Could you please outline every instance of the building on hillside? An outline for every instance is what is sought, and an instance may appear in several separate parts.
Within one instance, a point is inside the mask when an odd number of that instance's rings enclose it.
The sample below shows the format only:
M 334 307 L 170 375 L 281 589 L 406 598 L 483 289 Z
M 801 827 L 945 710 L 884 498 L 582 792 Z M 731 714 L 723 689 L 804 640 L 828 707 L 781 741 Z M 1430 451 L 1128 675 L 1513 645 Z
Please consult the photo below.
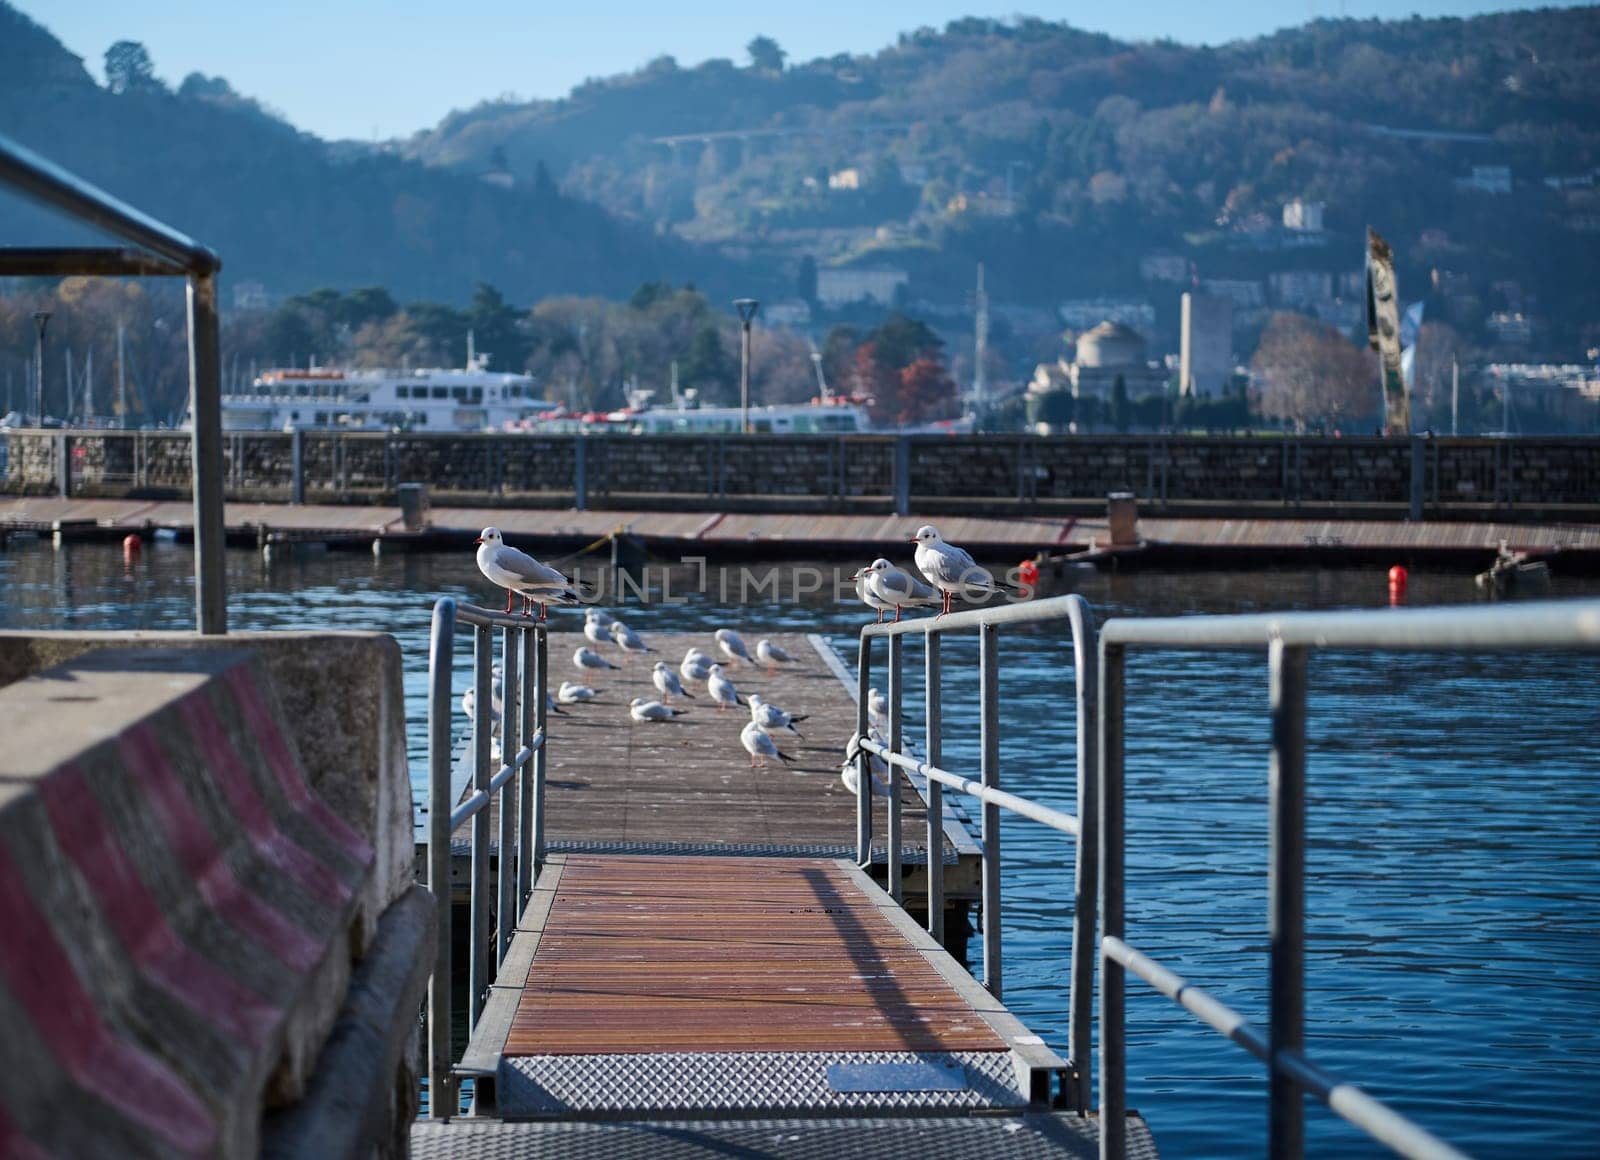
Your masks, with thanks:
M 892 268 L 822 268 L 817 271 L 817 299 L 824 307 L 835 308 L 862 301 L 893 307 L 909 285 L 909 276 L 906 271 Z
M 1491 385 L 1513 430 L 1525 430 L 1531 425 L 1576 434 L 1600 431 L 1600 368 L 1576 364 L 1536 364 L 1498 363 L 1484 367 L 1486 381 Z
M 1496 345 L 1504 347 L 1526 347 L 1532 342 L 1532 320 L 1526 315 L 1520 312 L 1508 311 L 1496 311 L 1491 313 L 1485 321 L 1485 327 L 1491 339 Z
M 862 177 L 859 169 L 852 167 L 828 173 L 828 189 L 835 191 L 856 191 L 862 187 Z
M 1497 195 L 1509 194 L 1512 190 L 1512 176 L 1510 168 L 1504 165 L 1474 165 L 1469 175 L 1456 178 L 1454 184 L 1458 190 Z
M 241 281 L 232 286 L 232 304 L 234 309 L 239 311 L 266 310 L 271 308 L 272 302 L 264 285 L 257 281 Z
M 1179 369 L 1180 393 L 1205 396 L 1220 394 L 1232 375 L 1234 364 L 1232 342 L 1232 305 L 1228 300 L 1200 294 L 1184 293 L 1181 300 L 1181 323 Z
M 1297 198 L 1283 204 L 1282 210 L 1282 224 L 1285 229 L 1298 232 L 1323 232 L 1324 203 L 1319 201 L 1307 201 Z
M 1303 270 L 1289 270 L 1269 273 L 1268 282 L 1273 302 L 1277 305 L 1293 308 L 1308 308 L 1334 299 L 1334 279 L 1332 274 L 1325 271 Z
M 1148 361 L 1146 339 L 1134 329 L 1107 319 L 1078 337 L 1073 358 L 1038 364 L 1026 390 L 1028 415 L 1033 428 L 1041 435 L 1075 430 L 1072 400 L 1091 398 L 1106 402 L 1113 398 L 1119 378 L 1129 399 L 1166 391 L 1169 376 L 1164 364 Z
M 1265 302 L 1264 284 L 1258 280 L 1226 279 L 1204 279 L 1201 283 L 1201 290 L 1209 296 L 1227 299 L 1236 309 L 1249 309 L 1263 306 Z
M 761 309 L 763 320 L 770 326 L 797 328 L 808 326 L 812 318 L 811 308 L 804 299 L 795 298 L 778 301 L 763 305 Z
M 1140 261 L 1140 278 L 1145 281 L 1172 283 L 1182 283 L 1189 277 L 1190 265 L 1188 259 L 1181 255 L 1160 253 L 1144 255 Z

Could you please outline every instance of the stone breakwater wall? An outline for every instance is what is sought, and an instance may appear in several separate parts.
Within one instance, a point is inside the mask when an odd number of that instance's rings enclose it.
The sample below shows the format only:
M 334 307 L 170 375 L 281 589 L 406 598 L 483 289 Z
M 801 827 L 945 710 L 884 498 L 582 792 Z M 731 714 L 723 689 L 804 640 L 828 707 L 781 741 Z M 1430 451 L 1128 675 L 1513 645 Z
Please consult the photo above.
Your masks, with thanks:
M 0 711 L 10 723 L 0 761 L 0 1068 L 0 1155 L 400 1155 L 416 1103 L 417 1009 L 432 959 L 433 899 L 411 881 L 412 837 L 398 646 L 380 634 L 141 634 L 0 632 Z
M 1590 437 L 1493 439 L 1156 436 L 584 436 L 299 433 L 226 433 L 222 484 L 229 499 L 242 502 L 388 503 L 403 482 L 427 485 L 434 503 L 489 506 L 866 512 L 914 510 L 1075 512 L 1098 509 L 1110 491 L 1131 491 L 1150 514 L 1226 514 L 1247 509 L 1456 517 L 1548 513 L 1586 519 L 1600 515 L 1600 439 Z M 0 432 L 0 493 L 172 499 L 190 491 L 189 437 L 185 432 Z

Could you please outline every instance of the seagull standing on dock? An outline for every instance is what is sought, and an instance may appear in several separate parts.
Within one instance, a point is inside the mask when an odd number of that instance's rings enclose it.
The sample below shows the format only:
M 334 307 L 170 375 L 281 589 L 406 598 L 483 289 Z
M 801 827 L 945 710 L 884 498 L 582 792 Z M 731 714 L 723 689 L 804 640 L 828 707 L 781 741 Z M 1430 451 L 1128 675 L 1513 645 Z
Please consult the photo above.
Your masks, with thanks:
M 685 690 L 678 676 L 665 661 L 657 661 L 653 667 L 652 680 L 655 687 L 663 697 L 671 697 L 675 696 L 693 699 L 693 695 Z
M 647 653 L 654 653 L 658 651 L 647 645 L 639 634 L 619 620 L 613 620 L 609 630 L 612 639 L 623 651 L 625 655 L 632 653 L 642 654 Z
M 584 635 L 591 643 L 601 645 L 614 643 L 608 628 L 615 620 L 597 608 L 590 608 L 585 611 Z
M 585 646 L 581 646 L 573 653 L 573 664 L 581 670 L 618 670 L 619 667 Z
M 748 700 L 753 723 L 767 730 L 784 729 L 803 739 L 803 735 L 795 726 L 796 722 L 806 720 L 808 715 L 791 715 L 779 707 L 767 702 L 758 694 L 752 693 Z
M 508 593 L 506 613 L 510 615 L 515 596 L 520 594 L 524 601 L 524 616 L 531 615 L 534 603 L 539 604 L 539 621 L 546 620 L 548 603 L 573 604 L 581 601 L 571 579 L 559 571 L 504 543 L 501 531 L 495 527 L 485 527 L 475 542 L 479 545 L 475 558 L 482 574 L 494 584 L 506 588 Z
M 778 665 L 794 663 L 794 657 L 780 646 L 765 638 L 761 638 L 757 643 L 755 652 L 758 659 L 767 665 L 768 675 L 775 675 L 778 670 Z
M 740 741 L 750 757 L 751 768 L 756 768 L 759 761 L 760 768 L 767 768 L 768 759 L 776 757 L 786 764 L 795 760 L 792 756 L 782 753 L 777 747 L 772 737 L 754 720 L 744 726 L 740 734 Z
M 742 662 L 748 664 L 754 663 L 747 648 L 738 632 L 732 629 L 722 628 L 715 631 L 714 636 L 721 650 L 730 662 Z
M 723 676 L 723 667 L 719 664 L 711 664 L 707 680 L 707 689 L 710 696 L 716 703 L 719 710 L 725 709 L 727 706 L 746 703 L 740 698 L 735 683 Z
M 684 680 L 705 682 L 709 679 L 711 667 L 715 662 L 711 656 L 698 648 L 691 647 L 687 652 L 683 661 L 679 667 L 679 672 Z
M 875 599 L 875 603 L 885 608 L 893 607 L 895 623 L 900 621 L 902 609 L 939 603 L 940 595 L 931 587 L 902 569 L 895 566 L 887 559 L 879 557 L 865 571 L 866 588 Z
M 637 696 L 630 703 L 630 716 L 634 721 L 646 723 L 670 721 L 688 711 L 669 707 L 660 702 Z
M 959 592 L 964 599 L 973 600 L 975 592 L 982 595 L 978 599 L 986 598 L 998 590 L 1020 592 L 1015 586 L 996 580 L 990 572 L 978 565 L 965 549 L 946 543 L 933 525 L 923 525 L 909 541 L 916 544 L 915 563 L 926 579 L 944 595 L 941 616 L 950 612 L 952 599 Z

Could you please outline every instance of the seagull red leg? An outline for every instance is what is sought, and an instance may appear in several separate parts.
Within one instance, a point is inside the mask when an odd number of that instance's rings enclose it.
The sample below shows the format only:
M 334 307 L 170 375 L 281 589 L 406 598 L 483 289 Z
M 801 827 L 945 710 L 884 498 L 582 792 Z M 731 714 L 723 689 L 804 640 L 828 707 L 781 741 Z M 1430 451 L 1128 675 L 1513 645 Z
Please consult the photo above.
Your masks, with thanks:
M 516 594 L 514 590 L 507 588 L 507 603 L 505 612 L 508 616 L 513 612 L 513 604 Z

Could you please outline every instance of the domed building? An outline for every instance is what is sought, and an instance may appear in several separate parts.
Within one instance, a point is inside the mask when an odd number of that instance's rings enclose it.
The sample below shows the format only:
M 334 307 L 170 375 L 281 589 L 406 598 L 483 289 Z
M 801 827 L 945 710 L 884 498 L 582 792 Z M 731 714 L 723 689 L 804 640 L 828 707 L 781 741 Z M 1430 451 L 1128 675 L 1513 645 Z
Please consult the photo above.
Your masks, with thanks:
M 1146 340 L 1139 332 L 1124 324 L 1107 319 L 1077 337 L 1074 356 L 1069 362 L 1064 356 L 1055 363 L 1040 363 L 1028 388 L 1028 412 L 1030 421 L 1040 433 L 1060 433 L 1071 429 L 1071 417 L 1076 409 L 1070 401 L 1089 397 L 1109 402 L 1120 377 L 1130 399 L 1166 391 L 1169 374 L 1163 365 L 1148 361 Z

